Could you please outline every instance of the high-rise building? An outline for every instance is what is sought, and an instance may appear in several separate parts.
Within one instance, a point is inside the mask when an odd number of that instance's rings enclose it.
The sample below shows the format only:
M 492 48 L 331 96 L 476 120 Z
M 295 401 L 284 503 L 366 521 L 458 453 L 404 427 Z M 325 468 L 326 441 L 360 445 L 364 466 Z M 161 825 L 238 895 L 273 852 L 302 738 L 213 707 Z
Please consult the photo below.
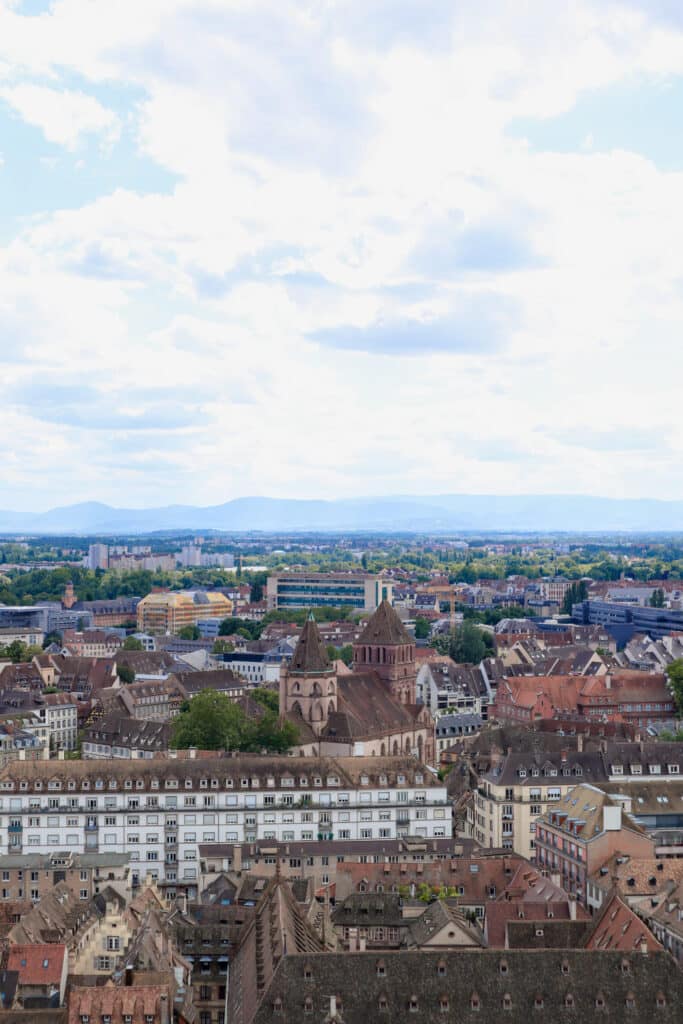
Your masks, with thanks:
M 287 572 L 267 577 L 267 609 L 313 609 L 327 606 L 348 608 L 363 611 L 374 611 L 385 600 L 392 601 L 392 582 L 382 577 L 363 573 L 301 573 Z
M 87 557 L 88 568 L 92 570 L 101 569 L 107 569 L 109 564 L 109 550 L 107 544 L 98 543 L 90 545 L 88 551 L 88 559 Z

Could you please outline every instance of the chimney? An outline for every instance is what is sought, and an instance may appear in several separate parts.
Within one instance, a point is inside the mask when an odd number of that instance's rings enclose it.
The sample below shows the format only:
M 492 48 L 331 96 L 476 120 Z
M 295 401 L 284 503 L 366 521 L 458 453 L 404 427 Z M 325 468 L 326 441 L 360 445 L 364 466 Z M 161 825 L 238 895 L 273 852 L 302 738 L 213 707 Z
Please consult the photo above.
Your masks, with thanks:
M 330 995 L 330 1010 L 329 1017 L 331 1021 L 337 1020 L 337 1014 L 336 995 Z
M 610 676 L 609 674 L 605 676 L 605 689 L 607 690 L 611 690 L 611 674 Z
M 169 1024 L 169 1019 L 168 996 L 166 992 L 160 994 L 159 1000 L 160 1004 L 160 1024 Z
M 647 956 L 648 954 L 648 946 L 645 937 L 642 937 L 640 941 L 640 951 L 642 955 Z
M 583 733 L 577 733 L 577 752 L 582 753 L 584 749 L 584 738 Z
M 570 920 L 575 921 L 577 918 L 577 901 L 576 896 L 573 892 L 569 896 L 568 903 Z
M 242 850 L 240 844 L 236 844 L 233 848 L 233 870 L 239 873 L 242 869 Z
M 568 759 L 568 752 L 567 748 L 563 748 L 560 753 L 561 761 L 562 764 L 566 764 L 566 763 Z

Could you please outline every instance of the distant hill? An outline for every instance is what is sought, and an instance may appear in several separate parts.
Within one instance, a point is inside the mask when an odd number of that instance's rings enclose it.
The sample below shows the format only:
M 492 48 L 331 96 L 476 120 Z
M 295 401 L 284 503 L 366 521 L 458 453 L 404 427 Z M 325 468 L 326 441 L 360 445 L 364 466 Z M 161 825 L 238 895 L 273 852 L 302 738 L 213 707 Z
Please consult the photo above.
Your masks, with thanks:
M 73 534 L 146 533 L 158 530 L 307 531 L 470 531 L 683 531 L 683 502 L 648 499 L 613 499 L 576 495 L 535 495 L 513 496 L 447 494 L 424 496 L 398 496 L 327 501 L 246 497 L 213 506 L 172 505 L 153 509 L 122 509 L 91 501 L 58 508 L 42 513 L 0 512 L 0 532 Z

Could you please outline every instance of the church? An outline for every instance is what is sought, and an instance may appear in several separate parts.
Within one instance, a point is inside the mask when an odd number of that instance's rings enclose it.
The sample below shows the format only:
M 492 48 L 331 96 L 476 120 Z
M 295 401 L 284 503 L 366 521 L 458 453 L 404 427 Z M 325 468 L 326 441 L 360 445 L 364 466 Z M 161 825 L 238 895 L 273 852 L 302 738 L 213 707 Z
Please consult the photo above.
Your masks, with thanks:
M 416 704 L 416 670 L 414 642 L 390 603 L 385 599 L 373 614 L 353 648 L 353 661 L 351 670 L 339 662 L 331 662 L 312 615 L 306 621 L 290 664 L 281 674 L 279 699 L 280 713 L 299 729 L 300 742 L 293 750 L 304 756 L 385 756 L 413 754 L 426 763 L 434 764 L 434 722 L 428 708 Z

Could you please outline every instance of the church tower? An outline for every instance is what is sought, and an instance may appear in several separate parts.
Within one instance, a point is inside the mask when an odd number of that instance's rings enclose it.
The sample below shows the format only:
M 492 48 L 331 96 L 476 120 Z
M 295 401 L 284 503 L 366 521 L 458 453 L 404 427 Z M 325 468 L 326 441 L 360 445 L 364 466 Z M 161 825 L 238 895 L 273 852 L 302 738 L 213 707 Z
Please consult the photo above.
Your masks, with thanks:
M 356 672 L 374 671 L 388 684 L 395 699 L 405 704 L 416 704 L 416 683 L 415 644 L 414 639 L 409 635 L 395 610 L 385 598 L 370 619 L 358 640 L 353 644 L 353 667 Z
M 311 727 L 318 736 L 323 729 L 331 713 L 337 711 L 337 682 L 334 667 L 329 659 L 314 619 L 311 613 L 305 623 L 288 669 L 281 673 L 279 698 L 280 712 L 284 714 L 294 713 L 300 715 Z

